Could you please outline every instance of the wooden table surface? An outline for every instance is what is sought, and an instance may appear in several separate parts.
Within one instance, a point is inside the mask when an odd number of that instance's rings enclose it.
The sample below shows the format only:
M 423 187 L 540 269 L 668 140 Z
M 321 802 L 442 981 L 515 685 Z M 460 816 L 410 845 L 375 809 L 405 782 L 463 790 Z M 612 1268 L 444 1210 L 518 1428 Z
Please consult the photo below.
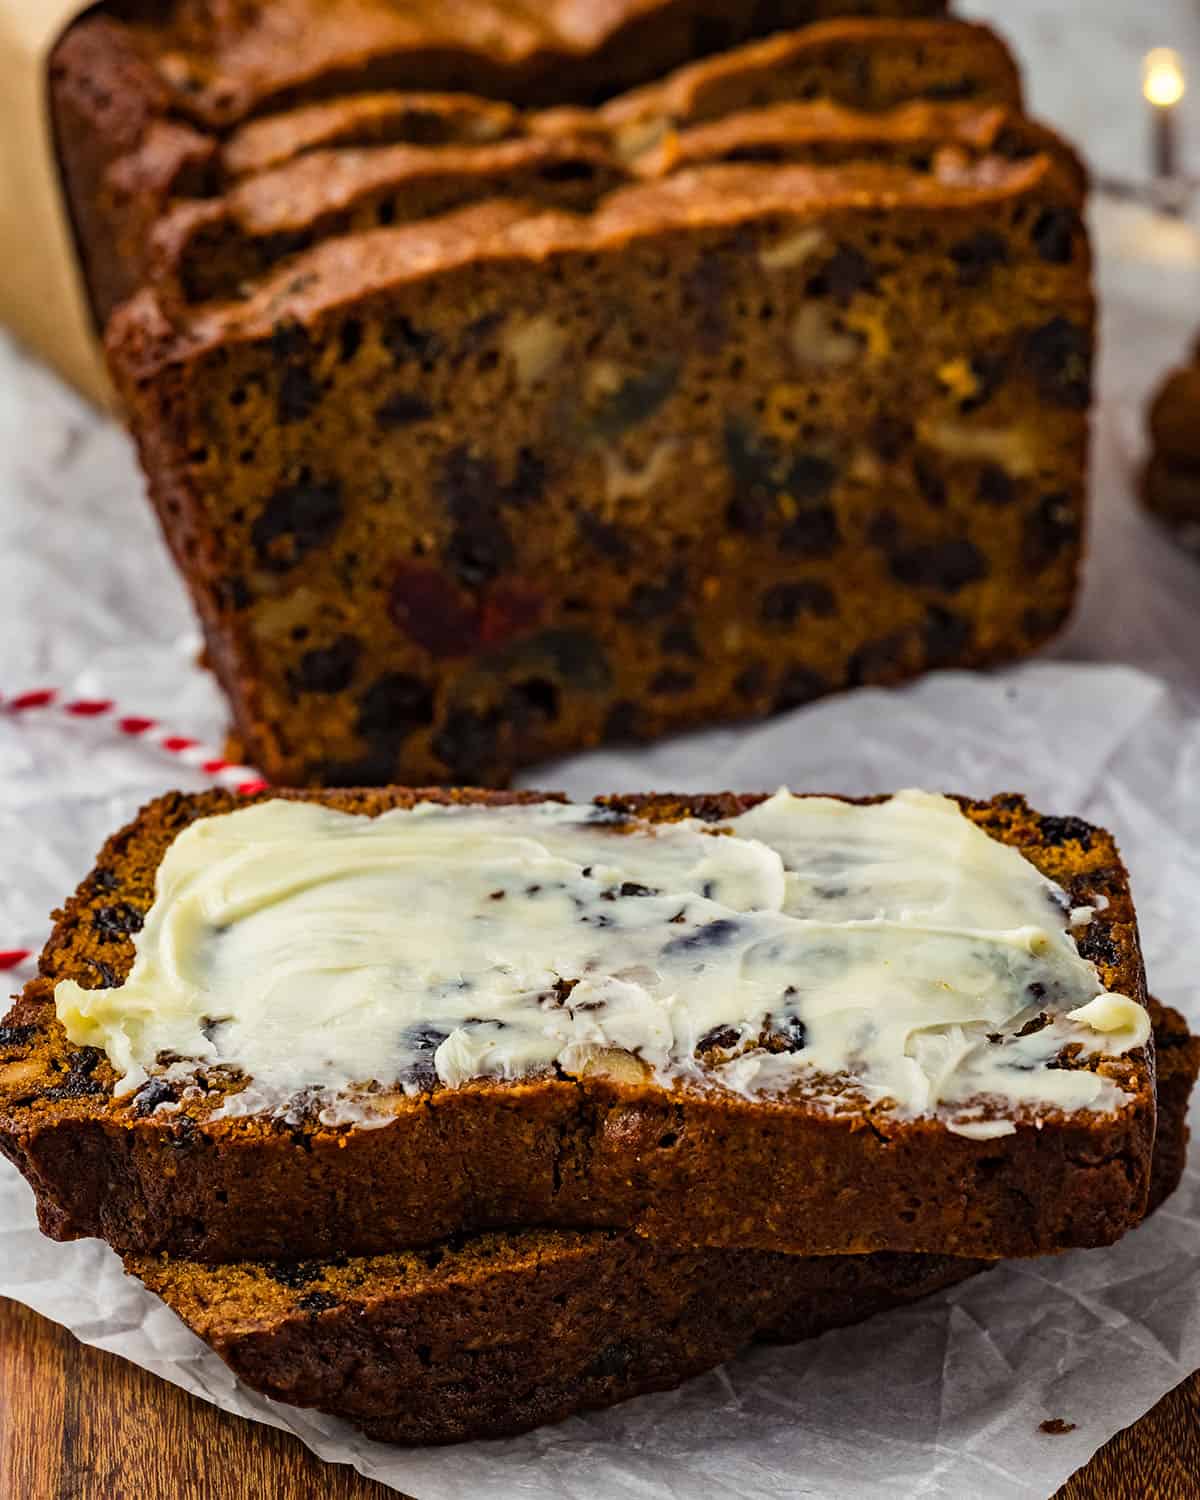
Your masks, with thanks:
M 343 1467 L 321 1463 L 290 1435 L 229 1415 L 117 1357 L 80 1344 L 64 1330 L 15 1303 L 0 1299 L 0 1500 L 317 1500 L 396 1500 L 396 1493 Z M 1053 1500 L 1195 1500 L 1200 1494 L 1200 1373 L 1181 1384 L 1138 1423 L 1118 1434 L 1058 1494 Z

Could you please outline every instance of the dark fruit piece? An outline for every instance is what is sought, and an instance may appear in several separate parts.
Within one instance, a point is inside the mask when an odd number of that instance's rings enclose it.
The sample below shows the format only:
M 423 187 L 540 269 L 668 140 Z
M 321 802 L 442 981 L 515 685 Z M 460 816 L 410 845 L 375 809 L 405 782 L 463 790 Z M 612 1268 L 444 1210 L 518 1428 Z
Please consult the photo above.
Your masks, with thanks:
M 140 931 L 144 922 L 144 914 L 124 901 L 116 904 L 97 907 L 92 914 L 92 926 L 105 942 L 132 935 Z
M 279 490 L 269 499 L 251 527 L 251 541 L 260 562 L 265 568 L 275 571 L 286 571 L 310 551 L 328 541 L 337 529 L 343 517 L 343 505 L 339 486 L 334 482 L 320 483 L 305 479 Z
M 932 668 L 947 666 L 961 661 L 971 646 L 974 633 L 973 622 L 939 606 L 931 606 L 927 611 L 923 634 L 926 665 Z
M 340 693 L 350 686 L 362 648 L 359 640 L 349 635 L 342 635 L 325 647 L 312 649 L 302 655 L 293 675 L 293 687 L 298 691 L 329 694 Z
M 884 683 L 895 680 L 904 669 L 907 654 L 908 638 L 903 632 L 896 632 L 867 643 L 852 655 L 848 667 L 848 681 L 851 686 L 869 685 L 873 683 Z
M 996 266 L 1007 264 L 1009 257 L 1009 248 L 1007 242 L 998 232 L 983 229 L 968 239 L 961 242 L 951 250 L 951 258 L 957 267 L 959 280 L 966 286 L 979 286 L 989 277 Z
M 433 738 L 433 750 L 455 780 L 466 782 L 486 780 L 496 761 L 499 741 L 500 714 L 493 710 L 484 715 L 472 709 L 457 709 L 450 714 Z
M 950 595 L 987 576 L 988 560 L 971 541 L 965 538 L 951 538 L 942 541 L 898 547 L 888 553 L 889 570 L 896 579 L 907 586 L 935 588 Z
M 776 691 L 775 710 L 781 711 L 802 706 L 831 692 L 831 683 L 819 673 L 802 665 L 787 670 Z
M 659 618 L 671 612 L 683 599 L 687 585 L 686 573 L 682 565 L 675 565 L 660 582 L 639 582 L 631 591 L 627 611 L 631 618 L 638 621 L 648 621 Z
M 840 244 L 834 254 L 810 280 L 807 287 L 808 295 L 815 297 L 830 297 L 844 308 L 860 292 L 876 290 L 877 281 L 876 274 L 870 262 L 856 248 Z
M 1065 494 L 1050 494 L 1042 498 L 1026 520 L 1023 541 L 1023 561 L 1033 573 L 1039 573 L 1051 565 L 1066 548 L 1075 547 L 1080 535 L 1080 522 L 1069 496 Z
M 464 447 L 458 447 L 448 455 L 443 470 L 441 494 L 454 525 L 445 553 L 448 564 L 463 584 L 473 588 L 489 581 L 512 565 L 514 554 L 512 539 L 498 511 L 503 499 L 495 464 L 489 459 L 477 457 Z
M 385 429 L 396 429 L 428 420 L 433 414 L 429 403 L 420 395 L 410 392 L 397 392 L 390 397 L 376 410 L 375 417 L 376 424 Z
M 377 679 L 360 698 L 357 725 L 358 732 L 362 737 L 380 743 L 397 743 L 415 730 L 432 722 L 433 714 L 433 694 L 428 684 L 409 674 L 397 672 L 388 674 Z
M 760 615 L 765 623 L 792 625 L 801 613 L 828 617 L 836 612 L 836 601 L 832 592 L 825 584 L 813 580 L 776 584 L 764 594 L 760 606 Z
M 434 567 L 405 563 L 397 568 L 389 598 L 389 613 L 393 622 L 407 637 L 437 658 L 451 658 L 467 654 L 479 644 L 480 634 L 478 612 L 474 602 L 464 597 L 453 581 Z
M 1007 471 L 997 464 L 987 464 L 980 472 L 976 489 L 977 497 L 982 504 L 999 508 L 1009 505 L 1015 499 L 1016 487 L 1012 478 Z
M 1079 227 L 1079 220 L 1073 212 L 1061 207 L 1047 207 L 1036 220 L 1032 233 L 1032 239 L 1039 256 L 1046 262 L 1056 264 L 1069 264 L 1073 257 L 1075 238 Z
M 309 415 L 319 399 L 319 390 L 306 366 L 289 364 L 284 369 L 280 382 L 277 406 L 278 421 L 283 425 L 303 420 Z
M 1062 317 L 1056 317 L 1028 334 L 1025 340 L 1025 359 L 1039 389 L 1045 398 L 1059 405 L 1076 410 L 1086 410 L 1091 401 L 1092 347 L 1088 334 L 1084 329 Z

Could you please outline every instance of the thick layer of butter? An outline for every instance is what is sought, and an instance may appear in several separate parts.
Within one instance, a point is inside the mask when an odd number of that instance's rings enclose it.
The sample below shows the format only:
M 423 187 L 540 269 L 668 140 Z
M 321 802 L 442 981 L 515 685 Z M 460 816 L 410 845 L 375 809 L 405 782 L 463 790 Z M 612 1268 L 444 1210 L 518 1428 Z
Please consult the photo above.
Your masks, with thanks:
M 191 824 L 167 850 L 127 982 L 107 991 L 59 983 L 56 1009 L 72 1041 L 104 1048 L 129 1093 L 152 1075 L 228 1065 L 253 1081 L 225 1111 L 287 1110 L 298 1095 L 318 1096 L 330 1120 L 355 1118 L 366 1084 L 383 1093 L 489 1077 L 512 1078 L 556 1066 L 570 1073 L 615 1050 L 635 1056 L 657 1080 L 702 1079 L 749 1095 L 801 1086 L 832 1103 L 843 1092 L 909 1115 L 937 1113 L 956 1131 L 984 1137 L 1013 1129 L 1008 1117 L 1025 1108 L 1114 1109 L 1123 1097 L 1117 1085 L 1095 1072 L 1050 1066 L 1071 1042 L 1089 1054 L 1115 1054 L 1145 1043 L 1150 1025 L 1144 1008 L 1104 989 L 1067 930 L 1081 913 L 1018 852 L 984 835 L 949 799 L 911 791 L 867 807 L 782 792 L 726 824 L 652 825 L 573 805 L 454 809 L 427 804 L 370 818 L 280 799 Z

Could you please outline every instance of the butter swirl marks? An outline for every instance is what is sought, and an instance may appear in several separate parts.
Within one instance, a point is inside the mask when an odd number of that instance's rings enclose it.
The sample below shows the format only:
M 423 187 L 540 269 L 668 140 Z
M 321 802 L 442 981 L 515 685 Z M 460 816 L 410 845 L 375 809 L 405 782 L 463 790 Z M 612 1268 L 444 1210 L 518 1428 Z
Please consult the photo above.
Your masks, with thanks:
M 298 1096 L 319 1096 L 329 1123 L 370 1114 L 369 1094 L 524 1075 L 557 1067 L 573 1074 L 616 1052 L 632 1055 L 657 1083 L 703 1082 L 752 1095 L 802 1087 L 811 1098 L 881 1106 L 906 1116 L 940 1114 L 953 1129 L 979 1136 L 1008 1133 L 1021 1109 L 1114 1110 L 1125 1096 L 1103 1073 L 1058 1065 L 1067 1046 L 1088 1057 L 1120 1054 L 1147 1041 L 1149 1017 L 1132 999 L 1105 993 L 1096 968 L 1079 954 L 1070 927 L 1090 917 L 1019 853 L 984 834 L 950 799 L 911 790 L 867 807 L 781 792 L 723 824 L 660 824 L 557 802 L 497 808 L 424 804 L 370 818 L 298 801 L 272 800 L 190 824 L 166 851 L 128 980 L 113 990 L 84 990 L 70 980 L 56 986 L 56 1010 L 72 1041 L 105 1049 L 127 1094 L 151 1076 L 225 1065 L 251 1081 L 224 1101 L 223 1112 L 285 1111 Z

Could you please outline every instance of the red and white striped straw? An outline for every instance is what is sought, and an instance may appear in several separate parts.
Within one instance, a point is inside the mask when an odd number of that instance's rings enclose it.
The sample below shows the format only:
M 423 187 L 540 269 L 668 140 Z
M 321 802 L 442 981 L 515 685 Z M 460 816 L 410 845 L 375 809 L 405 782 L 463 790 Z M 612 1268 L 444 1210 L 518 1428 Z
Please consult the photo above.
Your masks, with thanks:
M 15 716 L 48 714 L 69 721 L 102 721 L 110 723 L 120 735 L 140 741 L 209 777 L 216 784 L 246 796 L 262 790 L 269 785 L 253 768 L 230 762 L 219 753 L 196 739 L 171 733 L 155 718 L 125 714 L 113 700 L 74 698 L 55 688 L 41 688 L 14 694 L 0 695 L 0 714 Z M 0 972 L 19 969 L 29 963 L 34 956 L 31 949 L 0 949 Z

